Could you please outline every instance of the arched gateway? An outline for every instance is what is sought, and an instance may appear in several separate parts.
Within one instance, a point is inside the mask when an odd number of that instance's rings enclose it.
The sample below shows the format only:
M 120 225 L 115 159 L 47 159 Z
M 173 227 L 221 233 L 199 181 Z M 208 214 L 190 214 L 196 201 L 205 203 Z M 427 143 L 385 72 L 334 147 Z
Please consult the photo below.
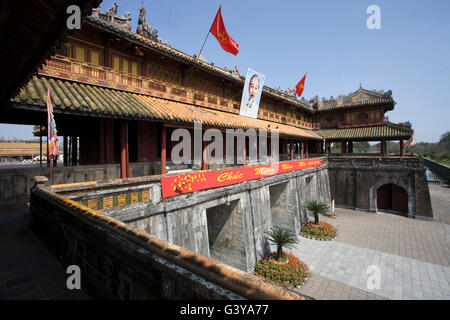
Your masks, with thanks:
M 380 210 L 384 210 L 402 213 L 409 216 L 415 216 L 415 209 L 414 192 L 410 186 L 397 179 L 389 178 L 391 179 L 384 179 L 379 181 L 370 188 L 370 210 L 376 212 Z

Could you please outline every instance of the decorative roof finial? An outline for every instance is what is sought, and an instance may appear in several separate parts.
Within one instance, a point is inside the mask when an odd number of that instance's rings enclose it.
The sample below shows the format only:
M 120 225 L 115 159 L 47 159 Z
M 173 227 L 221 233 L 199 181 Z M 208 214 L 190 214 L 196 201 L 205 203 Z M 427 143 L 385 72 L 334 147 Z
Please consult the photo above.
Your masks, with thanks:
M 114 3 L 106 12 L 107 16 L 108 15 L 114 16 L 113 17 L 117 15 L 117 11 L 118 7 L 117 3 Z
M 138 34 L 145 37 L 158 42 L 162 42 L 161 41 L 158 36 L 157 31 L 158 30 L 153 30 L 147 21 L 145 15 L 146 15 L 146 11 L 144 7 L 144 1 L 142 1 L 142 3 L 140 7 L 140 11 L 139 15 L 138 26 L 136 32 Z

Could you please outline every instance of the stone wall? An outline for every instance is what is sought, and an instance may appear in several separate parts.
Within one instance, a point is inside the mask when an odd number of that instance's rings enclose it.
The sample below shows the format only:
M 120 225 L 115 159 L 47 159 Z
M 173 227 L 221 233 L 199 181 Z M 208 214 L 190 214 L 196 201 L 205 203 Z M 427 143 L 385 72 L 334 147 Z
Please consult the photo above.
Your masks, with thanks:
M 288 299 L 303 300 L 308 298 L 288 289 L 278 286 L 273 283 L 176 245 L 170 243 L 108 216 L 99 211 L 91 209 L 78 202 L 74 201 L 43 186 L 33 187 L 31 194 L 30 224 L 33 231 L 65 266 L 78 265 L 81 269 L 82 288 L 95 298 L 108 299 L 197 299 Z M 195 225 L 195 221 L 184 220 L 185 225 L 179 225 L 179 233 L 183 234 L 183 227 Z M 74 193 L 87 186 L 80 185 L 73 188 Z M 178 219 L 190 219 L 189 214 Z M 164 232 L 156 227 L 155 232 Z M 126 183 L 137 183 L 131 179 Z M 123 185 L 127 182 L 122 181 L 117 183 Z
M 364 157 L 352 157 L 329 157 L 329 167 L 330 191 L 332 199 L 335 199 L 336 206 L 373 212 L 377 212 L 377 191 L 382 185 L 389 184 L 395 184 L 401 187 L 408 195 L 408 217 L 414 218 L 431 219 L 433 216 L 429 191 L 424 168 L 421 159 L 416 157 L 394 158 Z
M 30 191 L 33 186 L 33 177 L 38 176 L 44 176 L 49 177 L 49 168 L 44 167 L 42 168 L 37 165 L 28 166 L 0 167 L 0 205 L 17 203 L 29 201 Z M 103 164 L 101 165 L 59 166 L 53 168 L 53 184 L 66 184 L 93 181 L 106 181 L 120 178 L 120 164 Z M 133 177 L 145 176 L 155 174 L 155 170 L 159 170 L 156 163 L 130 163 L 130 175 Z
M 271 250 L 264 233 L 272 227 L 281 227 L 298 233 L 302 225 L 307 222 L 306 202 L 310 200 L 322 200 L 330 206 L 331 202 L 327 166 L 323 165 L 319 167 L 311 168 L 259 179 L 221 188 L 206 190 L 165 199 L 155 203 L 138 203 L 127 206 L 104 210 L 105 214 L 162 239 L 206 256 L 221 258 L 231 265 L 245 271 L 252 272 L 257 261 L 263 257 Z

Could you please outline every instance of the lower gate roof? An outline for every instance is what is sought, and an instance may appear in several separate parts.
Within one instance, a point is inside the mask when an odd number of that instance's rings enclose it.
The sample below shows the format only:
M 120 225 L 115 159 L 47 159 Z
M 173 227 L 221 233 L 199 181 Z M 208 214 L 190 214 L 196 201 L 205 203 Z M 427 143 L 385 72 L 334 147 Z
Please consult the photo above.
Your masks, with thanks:
M 316 132 L 327 140 L 332 141 L 348 140 L 361 141 L 370 141 L 384 139 L 391 140 L 408 139 L 413 135 L 413 130 L 410 128 L 389 122 L 385 122 L 384 124 L 373 126 L 358 127 L 350 128 L 328 129 L 321 129 Z
M 286 136 L 297 138 L 321 140 L 321 136 L 311 130 L 259 119 L 254 119 L 227 112 L 135 93 L 114 89 L 93 85 L 43 76 L 34 76 L 15 98 L 11 99 L 11 108 L 16 109 L 23 109 L 39 111 L 46 111 L 47 88 L 50 88 L 50 94 L 55 114 L 71 114 L 80 116 L 94 116 L 106 118 L 118 118 L 134 120 L 150 120 L 162 122 L 185 124 L 191 125 L 196 121 L 200 121 L 203 126 L 220 128 L 265 129 L 278 129 L 281 136 Z

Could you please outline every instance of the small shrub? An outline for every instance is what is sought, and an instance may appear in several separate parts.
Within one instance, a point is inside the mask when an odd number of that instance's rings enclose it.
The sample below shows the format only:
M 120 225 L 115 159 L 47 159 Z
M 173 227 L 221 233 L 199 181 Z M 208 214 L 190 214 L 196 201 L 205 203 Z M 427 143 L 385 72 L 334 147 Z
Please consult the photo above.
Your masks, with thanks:
M 279 228 L 270 228 L 272 229 L 268 232 L 264 232 L 268 237 L 269 242 L 273 244 L 277 245 L 277 249 L 276 258 L 278 260 L 281 258 L 282 252 L 283 247 L 290 248 L 297 243 L 298 243 L 298 239 L 296 234 L 290 231 Z
M 324 214 L 328 213 L 329 209 L 329 207 L 323 202 L 317 201 L 313 200 L 315 201 L 309 201 L 307 204 L 306 208 L 313 213 L 315 221 L 314 222 L 315 224 L 319 224 L 319 214 Z
M 331 240 L 335 238 L 337 234 L 337 229 L 329 223 L 323 222 L 318 223 L 320 224 L 316 224 L 309 222 L 303 226 L 301 233 L 303 235 L 314 239 L 327 240 Z
M 264 278 L 285 286 L 294 286 L 303 284 L 310 275 L 310 273 L 306 265 L 291 253 L 287 253 L 283 251 L 280 260 L 277 261 L 275 252 L 272 252 L 271 256 L 263 259 L 258 262 L 255 267 L 255 274 L 264 277 Z

